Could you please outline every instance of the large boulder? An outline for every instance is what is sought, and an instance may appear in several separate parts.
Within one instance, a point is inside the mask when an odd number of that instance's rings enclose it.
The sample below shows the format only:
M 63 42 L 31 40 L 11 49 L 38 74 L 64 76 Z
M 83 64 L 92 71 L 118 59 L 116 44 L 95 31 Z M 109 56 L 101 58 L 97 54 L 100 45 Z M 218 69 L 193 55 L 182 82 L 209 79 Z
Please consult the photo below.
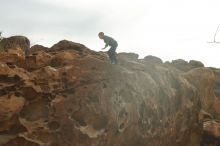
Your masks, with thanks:
M 220 70 L 216 69 L 203 67 L 202 63 L 195 61 L 176 60 L 171 63 L 163 63 L 161 59 L 153 56 L 149 56 L 139 60 L 137 54 L 129 53 L 122 53 L 118 55 L 119 61 L 119 65 L 113 65 L 109 63 L 105 52 L 95 52 L 80 44 L 69 41 L 61 41 L 48 50 L 40 49 L 25 58 L 26 68 L 16 67 L 11 67 L 7 61 L 0 61 L 0 145 L 7 146 L 18 146 L 22 145 L 35 146 L 81 146 L 174 146 L 207 146 L 211 145 L 215 146 L 219 146 L 220 129 Z M 15 53 L 11 48 L 5 54 Z M 9 58 L 12 63 L 17 61 Z
M 28 53 L 28 52 L 30 48 L 30 42 L 28 38 L 24 36 L 11 36 L 13 37 L 5 38 L 1 41 L 0 42 L 0 47 L 4 49 L 6 51 L 10 49 L 17 48 L 17 47 L 21 48 L 24 52 Z

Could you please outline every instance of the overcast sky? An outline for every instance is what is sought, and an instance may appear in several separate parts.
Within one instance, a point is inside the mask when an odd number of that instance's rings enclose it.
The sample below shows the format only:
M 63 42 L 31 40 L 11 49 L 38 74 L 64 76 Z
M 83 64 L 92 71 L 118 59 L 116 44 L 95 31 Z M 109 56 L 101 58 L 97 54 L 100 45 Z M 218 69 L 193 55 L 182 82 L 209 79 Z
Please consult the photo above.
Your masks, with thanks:
M 0 29 L 6 37 L 13 35 L 25 35 L 31 40 L 32 44 L 41 44 L 49 47 L 55 43 L 63 39 L 67 39 L 72 41 L 81 43 L 94 50 L 99 51 L 104 45 L 103 41 L 99 40 L 97 34 L 101 31 L 117 40 L 119 44 L 117 52 L 136 52 L 141 58 L 148 55 L 152 55 L 160 57 L 164 61 L 170 61 L 181 58 L 188 61 L 193 59 L 202 61 L 207 66 L 211 66 L 220 68 L 220 44 L 210 44 L 206 42 L 212 41 L 216 30 L 220 23 L 220 0 L 107 0 L 19 0 L 0 0 L 0 8 L 1 14 L 0 25 Z M 220 30 L 216 37 L 216 41 L 220 41 Z

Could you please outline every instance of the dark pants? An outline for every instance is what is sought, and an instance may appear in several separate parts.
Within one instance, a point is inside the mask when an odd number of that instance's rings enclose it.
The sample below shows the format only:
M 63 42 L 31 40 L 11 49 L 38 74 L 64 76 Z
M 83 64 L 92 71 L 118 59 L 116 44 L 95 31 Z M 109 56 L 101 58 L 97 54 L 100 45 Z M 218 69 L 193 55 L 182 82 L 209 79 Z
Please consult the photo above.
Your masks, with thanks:
M 116 49 L 118 45 L 113 45 L 115 46 L 111 46 L 111 47 L 108 51 L 108 53 L 110 60 L 112 64 L 117 64 L 116 53 Z

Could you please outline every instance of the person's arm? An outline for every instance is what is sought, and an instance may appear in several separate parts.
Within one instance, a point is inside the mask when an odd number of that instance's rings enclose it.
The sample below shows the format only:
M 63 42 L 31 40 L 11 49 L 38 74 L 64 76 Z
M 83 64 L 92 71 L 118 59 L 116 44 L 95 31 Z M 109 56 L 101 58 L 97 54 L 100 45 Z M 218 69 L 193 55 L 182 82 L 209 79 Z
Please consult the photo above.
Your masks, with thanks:
M 106 49 L 108 46 L 108 45 L 107 43 L 103 49 L 102 47 L 102 50 Z

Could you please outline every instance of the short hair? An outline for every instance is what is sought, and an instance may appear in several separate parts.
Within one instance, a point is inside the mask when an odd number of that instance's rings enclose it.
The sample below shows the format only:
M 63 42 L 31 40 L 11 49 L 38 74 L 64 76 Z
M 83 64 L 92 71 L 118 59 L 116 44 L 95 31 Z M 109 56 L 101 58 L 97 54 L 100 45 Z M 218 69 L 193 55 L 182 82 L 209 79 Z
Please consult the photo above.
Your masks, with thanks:
M 104 33 L 103 32 L 99 32 L 98 36 L 99 34 L 99 36 L 102 35 L 103 37 Z

